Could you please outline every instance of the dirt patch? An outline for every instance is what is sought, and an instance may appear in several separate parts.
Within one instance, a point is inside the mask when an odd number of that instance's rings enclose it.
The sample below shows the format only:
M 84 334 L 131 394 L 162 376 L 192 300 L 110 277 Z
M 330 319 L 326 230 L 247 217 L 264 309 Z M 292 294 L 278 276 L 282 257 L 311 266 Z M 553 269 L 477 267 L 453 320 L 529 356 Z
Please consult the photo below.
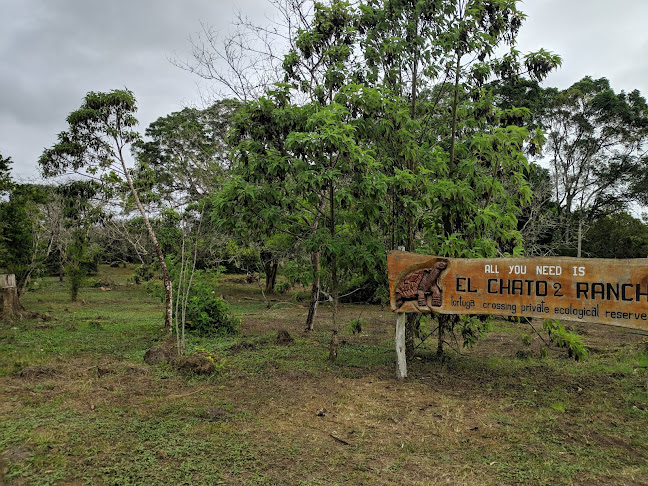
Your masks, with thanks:
M 154 346 L 145 352 L 144 358 L 144 362 L 150 365 L 155 365 L 168 362 L 169 358 L 168 358 L 166 350 L 161 346 Z
M 20 445 L 9 448 L 2 456 L 9 462 L 14 463 L 22 461 L 30 457 L 33 452 L 30 446 L 23 445 Z
M 256 345 L 251 342 L 246 340 L 243 340 L 229 347 L 228 350 L 231 353 L 237 353 L 243 351 L 255 349 Z
M 282 329 L 277 332 L 276 343 L 278 345 L 286 345 L 291 344 L 294 342 L 294 338 L 290 335 L 288 331 L 284 329 Z

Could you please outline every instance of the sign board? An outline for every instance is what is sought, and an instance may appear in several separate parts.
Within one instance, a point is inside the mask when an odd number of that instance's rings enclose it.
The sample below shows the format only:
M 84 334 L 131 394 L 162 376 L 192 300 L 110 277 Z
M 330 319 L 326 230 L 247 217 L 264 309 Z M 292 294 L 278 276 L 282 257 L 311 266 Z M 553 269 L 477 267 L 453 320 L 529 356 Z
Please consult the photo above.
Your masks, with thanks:
M 390 291 L 391 309 L 397 313 L 418 312 L 432 312 L 444 314 L 478 314 L 528 317 L 608 324 L 648 331 L 648 259 L 619 260 L 553 257 L 529 258 L 453 259 L 403 252 L 391 252 L 388 256 L 388 272 Z

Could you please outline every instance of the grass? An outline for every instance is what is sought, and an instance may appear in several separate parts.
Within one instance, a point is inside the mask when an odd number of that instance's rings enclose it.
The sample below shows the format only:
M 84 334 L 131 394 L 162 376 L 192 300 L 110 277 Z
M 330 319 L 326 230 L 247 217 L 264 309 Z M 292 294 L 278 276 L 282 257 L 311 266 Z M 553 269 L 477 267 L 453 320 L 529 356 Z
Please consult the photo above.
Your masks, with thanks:
M 206 349 L 222 360 L 220 372 L 211 376 L 186 376 L 168 365 L 148 366 L 143 363 L 144 352 L 161 339 L 162 305 L 129 280 L 131 270 L 102 268 L 96 280 L 112 290 L 83 288 L 79 305 L 70 303 L 64 283 L 49 279 L 22 299 L 28 309 L 47 313 L 54 318 L 0 323 L 0 468 L 8 484 L 309 484 L 644 484 L 648 482 L 648 397 L 645 367 L 648 363 L 648 340 L 640 334 L 603 326 L 574 327 L 591 351 L 589 360 L 578 364 L 565 358 L 565 350 L 552 350 L 546 359 L 540 359 L 541 340 L 528 326 L 496 320 L 493 331 L 475 347 L 437 360 L 432 339 L 422 345 L 409 365 L 410 378 L 404 382 L 395 381 L 394 317 L 378 307 L 342 306 L 339 357 L 334 364 L 327 360 L 331 328 L 329 307 L 322 307 L 314 333 L 302 332 L 306 309 L 289 295 L 273 296 L 268 308 L 257 285 L 238 282 L 236 277 L 225 276 L 219 289 L 242 320 L 241 335 L 227 338 L 188 337 L 189 350 Z M 290 345 L 277 345 L 274 338 L 279 329 L 287 329 L 296 340 Z M 345 327 L 362 314 L 362 333 L 352 335 Z M 528 351 L 524 360 L 515 356 L 520 349 Z

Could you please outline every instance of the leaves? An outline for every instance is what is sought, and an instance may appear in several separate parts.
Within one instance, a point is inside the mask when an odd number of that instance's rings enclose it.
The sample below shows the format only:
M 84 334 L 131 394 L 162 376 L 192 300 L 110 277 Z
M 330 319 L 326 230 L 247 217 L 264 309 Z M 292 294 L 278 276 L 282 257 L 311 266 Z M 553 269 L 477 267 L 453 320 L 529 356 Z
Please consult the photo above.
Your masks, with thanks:
M 76 172 L 85 170 L 90 174 L 95 175 L 102 171 L 110 169 L 123 155 L 123 151 L 126 146 L 140 139 L 139 133 L 130 129 L 138 125 L 134 114 L 137 108 L 134 96 L 130 90 L 113 90 L 109 93 L 89 92 L 80 108 L 70 114 L 66 119 L 70 130 L 62 132 L 58 135 L 58 142 L 51 148 L 45 150 L 40 158 L 39 163 L 43 176 L 48 177 L 63 175 L 68 171 Z

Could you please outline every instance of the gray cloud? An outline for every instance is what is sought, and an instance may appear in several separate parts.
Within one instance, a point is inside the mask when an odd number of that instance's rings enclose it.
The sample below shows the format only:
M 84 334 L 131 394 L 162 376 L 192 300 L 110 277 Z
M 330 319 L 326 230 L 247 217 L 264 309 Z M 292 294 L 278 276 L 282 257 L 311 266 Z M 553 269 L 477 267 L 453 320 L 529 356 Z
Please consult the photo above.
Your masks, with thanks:
M 645 21 L 648 16 L 648 2 L 642 0 L 534 0 L 527 0 L 520 7 L 529 16 L 519 36 L 520 46 L 525 50 L 532 50 L 543 47 L 563 56 L 563 66 L 546 80 L 546 85 L 565 88 L 587 75 L 597 78 L 604 77 L 609 79 L 615 91 L 639 89 L 644 96 L 648 96 L 648 57 L 645 50 L 648 45 L 648 32 L 645 28 Z
M 188 57 L 190 50 L 188 37 L 199 30 L 201 20 L 222 32 L 227 31 L 237 9 L 260 22 L 271 10 L 266 0 L 173 0 L 1 0 L 0 8 L 3 27 L 0 31 L 0 154 L 13 157 L 15 176 L 32 177 L 37 174 L 36 162 L 43 149 L 55 143 L 57 133 L 65 128 L 65 117 L 79 106 L 87 91 L 103 91 L 126 87 L 135 92 L 140 109 L 138 115 L 142 130 L 155 119 L 199 100 L 195 77 L 171 64 L 168 57 Z M 528 0 L 521 7 L 529 16 L 520 36 L 520 50 L 527 51 L 543 47 L 561 54 L 564 60 L 563 68 L 550 76 L 546 84 L 564 88 L 586 75 L 609 77 L 615 90 L 638 90 L 648 96 L 648 62 L 645 53 L 648 46 L 648 32 L 642 24 L 648 16 L 648 2 L 640 0 Z

